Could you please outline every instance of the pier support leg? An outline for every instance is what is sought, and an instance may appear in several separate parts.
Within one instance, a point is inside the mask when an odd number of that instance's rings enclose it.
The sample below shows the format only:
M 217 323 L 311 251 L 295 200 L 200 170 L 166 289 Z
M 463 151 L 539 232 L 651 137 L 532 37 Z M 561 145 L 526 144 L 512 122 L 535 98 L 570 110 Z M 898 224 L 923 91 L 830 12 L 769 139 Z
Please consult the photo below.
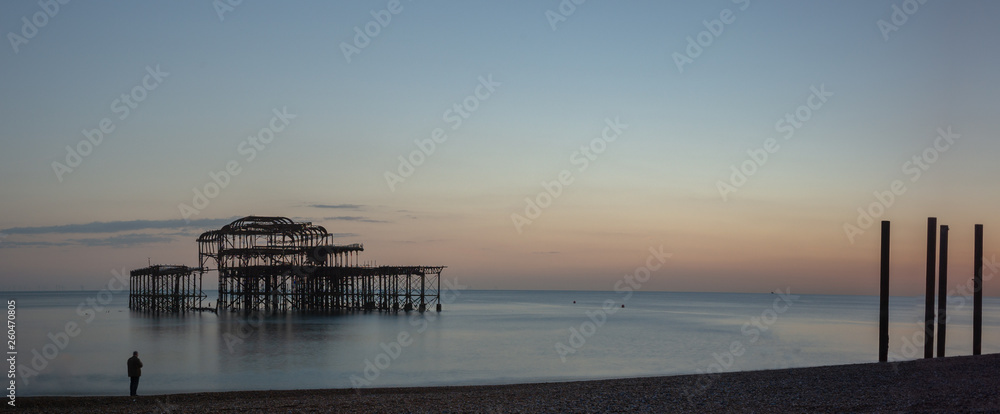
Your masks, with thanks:
M 983 282 L 982 278 L 983 264 L 983 225 L 978 223 L 975 227 L 975 245 L 974 252 L 975 256 L 974 263 L 974 300 L 973 323 L 973 355 L 981 355 L 982 335 L 982 316 Z
M 946 329 L 947 280 L 948 248 L 948 237 L 949 227 L 941 224 L 940 229 L 939 256 L 938 285 L 937 328 L 937 357 L 945 357 Z
M 881 251 L 880 274 L 880 305 L 879 328 L 879 362 L 887 362 L 888 354 L 888 347 L 889 335 L 888 331 L 889 311 L 888 303 L 889 297 L 889 274 L 890 240 L 890 221 L 881 221 Z
M 937 220 L 933 217 L 929 217 L 927 224 L 927 253 L 926 276 L 925 310 L 924 345 L 924 358 L 932 358 L 934 346 L 934 322 L 935 280 L 935 266 L 936 248 Z

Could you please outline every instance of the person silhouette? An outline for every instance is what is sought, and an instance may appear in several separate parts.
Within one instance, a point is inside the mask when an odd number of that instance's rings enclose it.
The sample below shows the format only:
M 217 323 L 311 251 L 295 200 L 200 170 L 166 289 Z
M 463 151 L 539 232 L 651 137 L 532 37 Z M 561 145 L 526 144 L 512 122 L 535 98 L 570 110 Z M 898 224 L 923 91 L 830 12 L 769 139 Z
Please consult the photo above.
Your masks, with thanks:
M 138 357 L 138 352 L 134 350 L 132 357 L 128 359 L 127 363 L 128 373 L 130 380 L 130 396 L 136 396 L 139 379 L 143 365 L 141 361 Z

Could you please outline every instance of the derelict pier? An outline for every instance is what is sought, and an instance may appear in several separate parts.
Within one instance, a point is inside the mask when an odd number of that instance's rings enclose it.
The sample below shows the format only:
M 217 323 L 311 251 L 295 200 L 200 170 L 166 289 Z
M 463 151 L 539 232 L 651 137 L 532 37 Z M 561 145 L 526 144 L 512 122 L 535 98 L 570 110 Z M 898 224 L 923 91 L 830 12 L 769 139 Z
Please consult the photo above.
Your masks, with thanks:
M 200 308 L 202 300 L 206 297 L 202 289 L 202 269 L 178 265 L 152 265 L 148 267 L 130 271 L 129 298 L 129 308 L 154 312 L 182 313 Z
M 440 275 L 445 266 L 372 266 L 360 264 L 359 255 L 365 249 L 362 244 L 332 244 L 330 234 L 323 227 L 282 217 L 247 216 L 218 229 L 203 233 L 197 240 L 199 248 L 199 268 L 177 267 L 186 290 L 172 290 L 161 287 L 171 282 L 156 282 L 164 271 L 151 269 L 173 269 L 167 266 L 154 266 L 133 271 L 130 290 L 130 309 L 158 312 L 180 312 L 201 308 L 202 293 L 201 276 L 208 271 L 217 270 L 219 280 L 216 310 L 245 311 L 320 311 L 343 310 L 415 311 L 441 310 L 440 293 Z

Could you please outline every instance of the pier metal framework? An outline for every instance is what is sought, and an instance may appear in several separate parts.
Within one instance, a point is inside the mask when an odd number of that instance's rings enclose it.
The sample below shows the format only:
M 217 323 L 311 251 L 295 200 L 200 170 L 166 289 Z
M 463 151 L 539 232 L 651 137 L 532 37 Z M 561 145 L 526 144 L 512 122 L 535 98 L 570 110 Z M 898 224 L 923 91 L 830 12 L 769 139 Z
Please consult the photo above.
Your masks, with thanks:
M 425 311 L 434 307 L 440 312 L 440 275 L 445 266 L 371 266 L 359 264 L 359 254 L 365 249 L 362 244 L 330 244 L 331 235 L 323 227 L 282 217 L 249 216 L 235 221 L 218 230 L 205 232 L 197 239 L 199 247 L 199 265 L 202 272 L 216 269 L 219 279 L 219 299 L 216 306 L 217 310 L 270 311 L 305 310 L 346 310 Z
M 206 296 L 202 289 L 202 281 L 203 269 L 179 265 L 151 265 L 147 267 L 130 271 L 130 285 L 129 308 L 133 310 L 144 311 L 156 313 L 181 313 L 202 309 L 202 301 Z

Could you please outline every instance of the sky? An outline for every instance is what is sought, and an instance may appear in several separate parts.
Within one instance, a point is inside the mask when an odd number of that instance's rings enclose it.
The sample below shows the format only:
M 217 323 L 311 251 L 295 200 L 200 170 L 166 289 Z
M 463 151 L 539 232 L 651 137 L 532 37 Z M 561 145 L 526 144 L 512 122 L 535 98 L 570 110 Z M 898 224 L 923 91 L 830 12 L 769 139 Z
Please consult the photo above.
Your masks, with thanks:
M 4 290 L 101 289 L 119 272 L 155 263 L 197 265 L 197 235 L 248 215 L 283 216 L 324 226 L 338 243 L 365 243 L 364 263 L 448 266 L 443 275 L 473 289 L 611 290 L 627 278 L 640 290 L 878 294 L 879 220 L 892 221 L 892 295 L 918 296 L 923 293 L 927 216 L 950 226 L 950 285 L 959 286 L 973 274 L 973 225 L 985 225 L 986 278 L 991 280 L 1000 243 L 998 208 L 1000 97 L 999 2 L 983 1 L 852 0 L 848 1 L 506 1 L 502 2 L 356 1 L 73 2 L 19 1 L 0 2 L 0 158 L 0 278 Z M 633 277 L 654 257 L 670 256 L 641 283 Z M 986 295 L 1000 294 L 988 281 Z

